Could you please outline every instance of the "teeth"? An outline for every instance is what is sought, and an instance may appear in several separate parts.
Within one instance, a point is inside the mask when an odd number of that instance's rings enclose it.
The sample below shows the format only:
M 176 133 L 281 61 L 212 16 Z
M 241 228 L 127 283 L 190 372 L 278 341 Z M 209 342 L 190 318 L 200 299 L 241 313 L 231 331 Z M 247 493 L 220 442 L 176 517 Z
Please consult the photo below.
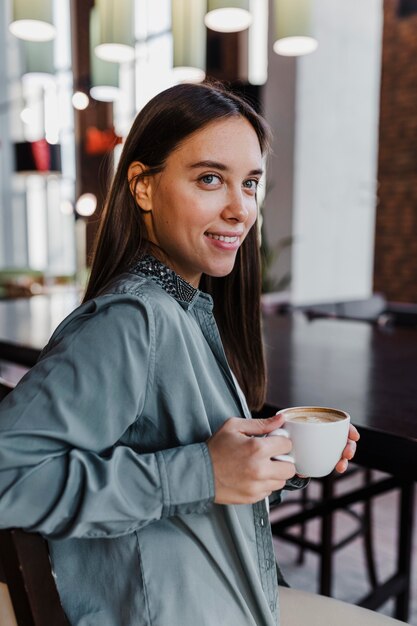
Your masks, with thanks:
M 238 237 L 236 236 L 231 237 L 227 236 L 211 234 L 212 233 L 207 233 L 207 236 L 210 238 L 214 239 L 228 243 L 235 243 L 238 239 Z

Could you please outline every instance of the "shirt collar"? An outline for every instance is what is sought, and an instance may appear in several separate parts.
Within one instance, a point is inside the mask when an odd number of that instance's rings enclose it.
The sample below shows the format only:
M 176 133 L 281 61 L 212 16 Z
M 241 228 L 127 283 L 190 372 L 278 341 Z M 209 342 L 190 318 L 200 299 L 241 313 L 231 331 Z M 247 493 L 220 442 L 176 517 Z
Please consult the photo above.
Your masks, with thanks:
M 170 295 L 180 301 L 190 304 L 196 299 L 201 292 L 172 270 L 159 260 L 151 255 L 146 255 L 136 263 L 130 270 L 133 273 L 150 277 Z

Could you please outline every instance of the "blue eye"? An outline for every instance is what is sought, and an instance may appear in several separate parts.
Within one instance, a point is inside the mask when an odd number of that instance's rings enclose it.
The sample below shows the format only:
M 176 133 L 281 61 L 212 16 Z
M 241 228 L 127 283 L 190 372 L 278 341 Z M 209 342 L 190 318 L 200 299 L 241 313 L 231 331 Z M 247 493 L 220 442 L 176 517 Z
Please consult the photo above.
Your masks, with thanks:
M 201 182 L 208 185 L 217 184 L 219 181 L 220 183 L 220 177 L 214 174 L 209 174 L 202 176 L 200 179 Z
M 255 179 L 251 179 L 244 181 L 244 187 L 252 191 L 256 191 L 259 184 L 259 181 Z

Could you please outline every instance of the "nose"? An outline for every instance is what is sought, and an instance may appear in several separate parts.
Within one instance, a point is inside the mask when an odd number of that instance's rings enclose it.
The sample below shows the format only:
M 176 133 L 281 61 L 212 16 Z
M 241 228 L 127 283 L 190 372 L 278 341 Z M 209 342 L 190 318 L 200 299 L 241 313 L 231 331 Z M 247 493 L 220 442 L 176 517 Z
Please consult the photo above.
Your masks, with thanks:
M 249 215 L 248 201 L 253 200 L 253 198 L 250 199 L 245 196 L 240 187 L 237 189 L 229 189 L 226 204 L 223 211 L 223 217 L 230 221 L 245 222 Z

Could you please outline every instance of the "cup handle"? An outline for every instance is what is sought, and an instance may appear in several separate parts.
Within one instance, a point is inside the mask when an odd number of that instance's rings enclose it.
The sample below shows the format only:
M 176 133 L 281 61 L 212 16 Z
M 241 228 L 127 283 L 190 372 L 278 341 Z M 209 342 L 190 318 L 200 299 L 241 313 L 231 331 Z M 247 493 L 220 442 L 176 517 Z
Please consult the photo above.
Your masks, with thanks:
M 271 457 L 273 461 L 274 460 L 295 463 L 295 460 L 293 456 L 288 454 L 283 454 L 285 455 L 282 455 Z M 269 433 L 267 436 L 282 436 L 288 438 L 289 438 L 289 434 L 287 430 L 284 428 L 279 428 Z

